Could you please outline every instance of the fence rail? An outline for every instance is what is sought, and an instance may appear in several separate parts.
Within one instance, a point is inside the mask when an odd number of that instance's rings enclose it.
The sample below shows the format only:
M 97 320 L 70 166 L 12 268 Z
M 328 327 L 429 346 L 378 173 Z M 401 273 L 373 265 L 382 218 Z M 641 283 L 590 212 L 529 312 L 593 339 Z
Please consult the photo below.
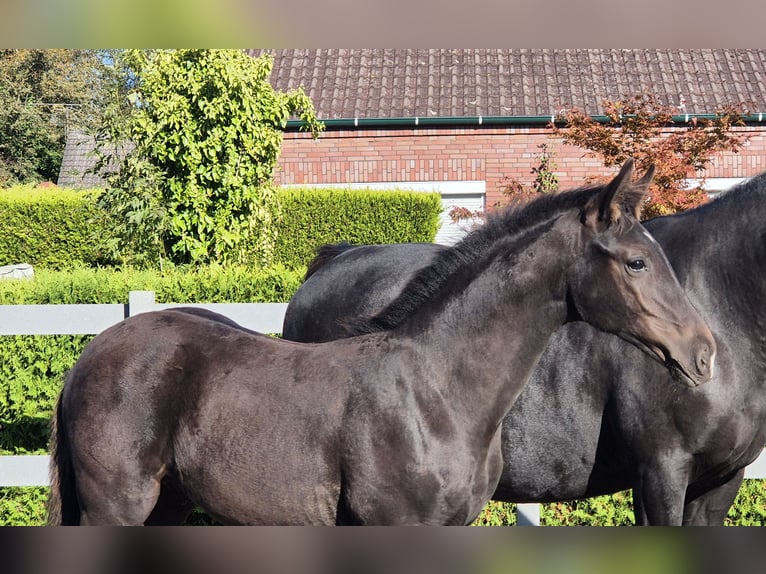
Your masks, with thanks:
M 68 335 L 97 334 L 114 324 L 130 316 L 145 312 L 183 306 L 198 307 L 221 313 L 247 328 L 266 333 L 280 334 L 287 303 L 253 303 L 231 304 L 220 303 L 200 304 L 157 304 L 154 291 L 130 291 L 128 304 L 70 304 L 48 305 L 0 305 L 0 335 Z M 0 487 L 48 486 L 48 455 L 7 455 L 0 457 Z M 539 504 L 517 504 L 517 517 L 519 525 L 539 525 Z M 766 479 L 766 455 L 762 454 L 759 458 L 746 468 L 745 478 Z

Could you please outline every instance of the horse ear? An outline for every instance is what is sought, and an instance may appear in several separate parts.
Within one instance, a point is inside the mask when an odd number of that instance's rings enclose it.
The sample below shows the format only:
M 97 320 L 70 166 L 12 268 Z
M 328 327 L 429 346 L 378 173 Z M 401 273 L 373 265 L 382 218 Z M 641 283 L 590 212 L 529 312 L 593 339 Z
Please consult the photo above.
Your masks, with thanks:
M 622 167 L 619 172 L 615 177 L 598 196 L 598 221 L 608 224 L 616 223 L 621 217 L 623 198 L 629 191 L 632 186 L 631 180 L 633 172 L 634 164 L 633 160 L 629 159 Z
M 655 173 L 655 165 L 651 164 L 644 175 L 632 185 L 631 191 L 627 193 L 623 200 L 623 205 L 626 211 L 633 214 L 639 220 L 646 195 Z
M 582 221 L 589 221 L 594 225 L 603 225 L 607 227 L 618 222 L 624 213 L 629 213 L 637 217 L 639 216 L 645 195 L 654 174 L 654 166 L 650 167 L 645 175 L 634 184 L 631 180 L 635 161 L 628 159 L 613 180 L 606 185 L 598 196 L 593 199 L 586 209 Z

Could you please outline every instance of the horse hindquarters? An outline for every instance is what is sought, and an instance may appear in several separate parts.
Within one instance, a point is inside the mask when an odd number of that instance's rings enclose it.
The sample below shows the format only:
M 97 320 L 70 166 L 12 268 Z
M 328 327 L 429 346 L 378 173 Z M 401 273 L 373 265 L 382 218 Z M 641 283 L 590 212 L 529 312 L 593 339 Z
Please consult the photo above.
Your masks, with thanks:
M 52 525 L 136 525 L 143 524 L 155 505 L 159 491 L 159 481 L 153 476 L 147 476 L 138 466 L 133 473 L 126 472 L 110 475 L 99 467 L 96 457 L 89 460 L 98 466 L 94 467 L 74 462 L 63 402 L 60 394 L 52 422 L 50 445 L 50 457 L 49 471 L 51 488 L 47 505 L 48 523 Z
M 49 525 L 80 525 L 80 510 L 77 498 L 74 476 L 69 446 L 65 431 L 61 424 L 62 412 L 61 393 L 58 398 L 51 422 L 49 448 L 50 456 L 49 469 L 50 491 L 47 503 L 47 520 Z

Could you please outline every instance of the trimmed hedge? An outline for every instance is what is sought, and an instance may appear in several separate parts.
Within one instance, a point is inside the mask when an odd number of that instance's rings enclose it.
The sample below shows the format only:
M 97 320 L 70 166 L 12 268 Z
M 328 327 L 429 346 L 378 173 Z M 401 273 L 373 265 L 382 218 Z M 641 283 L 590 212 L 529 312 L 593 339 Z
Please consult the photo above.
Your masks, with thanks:
M 630 491 L 623 491 L 614 494 L 567 502 L 546 503 L 541 505 L 540 522 L 542 526 L 625 526 L 634 524 L 632 495 Z M 766 479 L 745 479 L 724 522 L 724 526 L 766 526 Z M 487 505 L 474 524 L 484 526 L 516 524 L 514 503 L 492 502 Z
M 254 271 L 242 268 L 228 269 L 210 268 L 192 271 L 180 269 L 162 273 L 142 270 L 81 269 L 65 272 L 39 270 L 33 279 L 0 281 L 0 304 L 125 303 L 130 290 L 155 290 L 158 302 L 254 302 L 288 301 L 300 284 L 304 270 L 290 270 L 280 266 L 271 269 Z M 0 336 L 0 433 L 0 454 L 45 453 L 49 420 L 65 373 L 74 363 L 91 336 Z M 628 492 L 567 503 L 543 504 L 541 519 L 542 525 L 616 525 L 633 524 L 632 500 Z M 43 525 L 47 488 L 0 488 L 0 525 Z M 766 480 L 746 480 L 726 520 L 727 525 L 766 525 Z M 506 525 L 515 523 L 514 504 L 491 502 L 476 521 L 476 525 Z M 196 514 L 190 521 L 196 524 L 210 523 L 203 514 Z
M 81 269 L 64 272 L 37 270 L 33 279 L 0 281 L 0 304 L 126 303 L 130 290 L 155 290 L 157 302 L 287 302 L 301 283 L 304 270 L 289 270 L 280 265 L 270 269 L 254 270 L 242 268 L 208 268 L 196 270 L 178 269 L 161 273 L 147 270 Z M 49 420 L 66 371 L 71 368 L 92 336 L 57 335 L 53 336 L 0 336 L 0 434 L 0 455 L 15 454 L 42 454 L 46 452 Z M 0 488 L 0 525 L 38 525 L 43 523 L 47 488 Z
M 369 244 L 415 242 L 432 242 L 438 229 L 441 198 L 439 194 L 396 190 L 385 191 L 330 188 L 281 188 L 278 195 L 281 209 L 274 259 L 288 267 L 297 268 L 307 265 L 313 257 L 317 248 L 323 244 L 344 241 L 357 244 Z
M 102 235 L 89 221 L 96 212 L 95 200 L 100 190 L 79 191 L 63 188 L 37 188 L 29 186 L 18 186 L 0 191 L 0 265 L 23 263 L 55 269 L 62 269 L 84 263 L 90 265 L 100 262 L 101 254 L 91 237 Z
M 342 241 L 358 243 L 432 242 L 438 229 L 441 201 L 438 193 L 423 193 L 397 190 L 381 191 L 341 189 L 288 188 L 278 190 L 280 210 L 277 237 L 273 261 L 294 269 L 307 265 L 320 245 Z M 99 212 L 95 202 L 101 190 L 76 191 L 64 188 L 36 188 L 29 186 L 0 190 L 0 216 L 4 222 L 0 229 L 0 265 L 27 262 L 38 268 L 65 269 L 84 264 L 88 266 L 113 263 L 105 258 L 101 240 L 110 236 L 107 220 L 96 216 Z

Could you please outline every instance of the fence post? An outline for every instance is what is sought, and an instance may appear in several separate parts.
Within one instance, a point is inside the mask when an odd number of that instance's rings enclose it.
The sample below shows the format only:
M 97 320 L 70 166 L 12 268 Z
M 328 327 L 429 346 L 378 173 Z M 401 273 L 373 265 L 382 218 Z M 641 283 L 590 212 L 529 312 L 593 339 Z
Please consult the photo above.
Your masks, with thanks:
M 522 526 L 540 526 L 540 504 L 536 503 L 519 503 L 516 508 L 517 518 L 517 525 Z
M 155 291 L 130 291 L 129 296 L 128 309 L 126 314 L 126 318 L 132 316 L 142 313 L 154 310 L 155 304 Z

